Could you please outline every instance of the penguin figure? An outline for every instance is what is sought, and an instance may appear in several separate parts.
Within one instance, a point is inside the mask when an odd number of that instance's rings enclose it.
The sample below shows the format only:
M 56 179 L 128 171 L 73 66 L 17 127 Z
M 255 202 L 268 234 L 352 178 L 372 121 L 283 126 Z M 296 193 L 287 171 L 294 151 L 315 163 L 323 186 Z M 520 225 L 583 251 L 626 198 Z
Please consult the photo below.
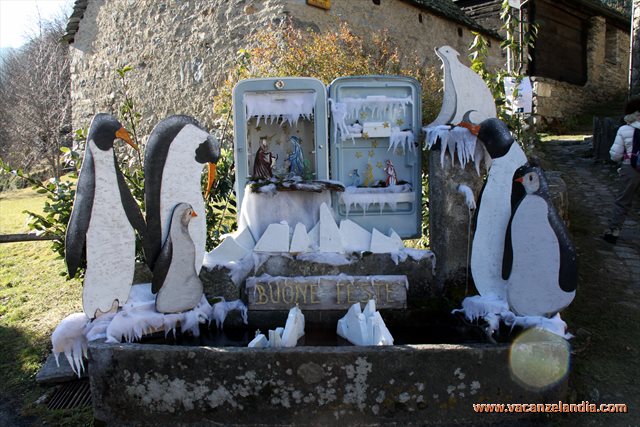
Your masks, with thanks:
M 205 251 L 206 233 L 206 217 L 204 201 L 201 191 L 201 176 L 203 163 L 209 163 L 209 192 L 215 173 L 215 164 L 220 154 L 220 147 L 215 137 L 206 133 L 194 118 L 182 115 L 174 115 L 163 120 L 155 126 L 147 143 L 145 157 L 145 197 L 148 238 L 150 247 L 147 262 L 152 272 L 162 246 L 168 235 L 172 212 L 176 205 L 183 202 L 190 204 L 197 215 L 190 223 L 189 232 L 196 248 L 194 263 L 197 273 L 201 268 Z
M 138 148 L 132 140 L 127 132 L 115 118 L 107 114 L 98 114 L 92 120 L 88 135 L 85 153 L 78 180 L 74 203 L 65 238 L 65 259 L 70 277 L 74 277 L 85 253 L 87 264 L 83 289 L 83 310 L 90 319 L 116 308 L 126 303 L 133 280 L 135 264 L 135 228 L 144 240 L 145 226 L 143 217 L 123 178 L 118 166 L 113 147 L 114 139 L 120 138 L 137 150 Z
M 520 147 L 514 140 L 505 124 L 497 119 L 487 119 L 481 123 L 478 138 L 484 145 L 491 158 L 491 164 L 484 187 L 480 195 L 475 220 L 476 224 L 471 253 L 471 272 L 478 292 L 483 296 L 494 295 L 506 300 L 506 282 L 502 276 L 502 270 L 505 236 L 506 231 L 511 215 L 511 198 L 513 177 L 516 170 L 527 163 L 526 156 Z
M 543 171 L 538 167 L 525 166 L 516 172 L 516 182 L 523 186 L 526 194 L 515 206 L 506 234 L 503 276 L 507 281 L 507 300 L 512 311 L 523 316 L 544 316 L 551 317 L 568 306 L 574 300 L 577 283 L 577 271 L 576 252 L 565 225 L 550 201 L 547 181 Z
M 168 236 L 156 261 L 152 282 L 152 292 L 157 293 L 156 300 L 156 310 L 161 313 L 178 313 L 192 309 L 200 302 L 203 292 L 203 285 L 195 268 L 194 259 L 196 255 L 196 248 L 189 232 L 189 224 L 198 216 L 192 207 L 186 203 L 180 203 L 174 209 L 171 217 Z
M 479 75 L 458 60 L 459 53 L 450 46 L 442 46 L 435 49 L 435 53 L 442 60 L 444 71 L 444 92 L 442 108 L 437 117 L 428 127 L 453 123 L 456 124 L 462 121 L 465 114 L 470 114 L 474 124 L 486 119 L 496 117 L 496 109 L 492 94 L 483 80 Z

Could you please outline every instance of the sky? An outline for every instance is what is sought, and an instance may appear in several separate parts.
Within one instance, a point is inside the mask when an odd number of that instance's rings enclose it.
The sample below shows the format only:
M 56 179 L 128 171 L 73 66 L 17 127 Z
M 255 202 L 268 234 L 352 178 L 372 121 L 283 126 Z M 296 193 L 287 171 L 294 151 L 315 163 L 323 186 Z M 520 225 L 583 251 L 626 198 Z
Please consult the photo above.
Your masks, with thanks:
M 73 0 L 0 0 L 0 48 L 10 47 L 15 48 L 19 47 L 25 42 L 25 36 L 37 29 L 38 15 L 44 20 L 48 20 L 65 11 L 69 15 L 73 6 Z

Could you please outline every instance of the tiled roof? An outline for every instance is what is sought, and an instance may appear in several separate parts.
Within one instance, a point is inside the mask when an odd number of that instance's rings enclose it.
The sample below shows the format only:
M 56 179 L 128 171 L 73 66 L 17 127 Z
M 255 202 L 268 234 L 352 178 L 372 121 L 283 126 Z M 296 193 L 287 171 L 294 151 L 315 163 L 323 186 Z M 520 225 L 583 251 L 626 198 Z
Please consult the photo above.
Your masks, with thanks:
M 481 26 L 476 22 L 464 13 L 464 11 L 450 0 L 401 0 L 445 18 L 461 24 L 470 29 L 494 36 L 498 36 L 494 32 Z M 73 12 L 68 21 L 67 25 L 66 32 L 62 39 L 68 43 L 72 43 L 79 27 L 80 22 L 86 10 L 87 6 L 89 0 L 76 0 L 74 6 Z
M 68 20 L 65 34 L 63 35 L 62 40 L 71 43 L 74 41 L 74 37 L 78 30 L 80 22 L 82 19 L 86 10 L 87 6 L 89 0 L 75 0 L 73 11 Z
M 468 27 L 469 29 L 494 36 L 497 36 L 494 31 L 484 28 L 471 18 L 458 6 L 452 0 L 402 0 L 411 4 L 434 13 L 435 14 Z

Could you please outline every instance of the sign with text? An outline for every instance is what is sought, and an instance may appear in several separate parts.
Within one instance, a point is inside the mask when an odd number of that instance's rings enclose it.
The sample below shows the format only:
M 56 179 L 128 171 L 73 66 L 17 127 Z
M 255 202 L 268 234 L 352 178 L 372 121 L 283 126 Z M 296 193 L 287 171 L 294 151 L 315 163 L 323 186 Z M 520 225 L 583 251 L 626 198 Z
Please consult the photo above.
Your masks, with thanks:
M 313 6 L 327 10 L 331 9 L 331 0 L 307 0 L 307 4 Z
M 293 306 L 298 305 L 301 310 L 345 310 L 357 302 L 366 303 L 371 299 L 375 299 L 377 308 L 392 308 L 399 309 L 406 308 L 408 281 L 406 275 L 346 276 L 347 275 L 291 277 L 262 275 L 264 276 L 248 278 L 246 282 L 246 291 L 248 298 L 248 309 L 253 310 L 288 310 Z

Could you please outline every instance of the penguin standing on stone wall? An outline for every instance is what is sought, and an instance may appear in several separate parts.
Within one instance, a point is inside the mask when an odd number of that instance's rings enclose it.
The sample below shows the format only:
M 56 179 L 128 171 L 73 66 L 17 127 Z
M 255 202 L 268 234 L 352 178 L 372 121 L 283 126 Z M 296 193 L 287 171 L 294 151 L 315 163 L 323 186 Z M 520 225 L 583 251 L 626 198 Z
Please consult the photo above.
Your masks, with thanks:
M 566 227 L 549 199 L 548 185 L 542 169 L 538 167 L 525 166 L 516 172 L 516 182 L 523 186 L 526 194 L 516 205 L 506 233 L 503 269 L 503 276 L 507 281 L 507 299 L 511 310 L 520 316 L 544 316 L 551 317 L 569 305 L 574 298 L 577 281 L 577 271 L 576 252 Z
M 505 235 L 512 211 L 511 206 L 513 176 L 516 170 L 527 163 L 527 158 L 520 146 L 515 142 L 506 125 L 498 119 L 487 119 L 481 123 L 477 139 L 483 143 L 492 160 L 485 184 L 480 196 L 476 213 L 476 224 L 471 253 L 471 269 L 476 288 L 481 296 L 494 295 L 506 300 L 506 282 L 502 276 L 502 270 Z
M 196 270 L 194 262 L 196 255 L 196 248 L 189 232 L 189 223 L 199 216 L 188 203 L 180 203 L 174 209 L 171 216 L 168 236 L 156 261 L 153 274 L 152 285 L 152 293 L 157 293 L 156 300 L 156 310 L 161 313 L 178 313 L 193 309 L 201 300 L 203 292 L 203 285 Z
M 206 231 L 206 218 L 205 207 L 201 189 L 201 176 L 203 163 L 209 163 L 209 191 L 215 172 L 215 164 L 220 154 L 220 147 L 215 137 L 206 133 L 194 118 L 182 115 L 176 115 L 163 119 L 153 130 L 146 145 L 145 164 L 145 193 L 146 215 L 150 252 L 147 256 L 148 265 L 153 271 L 156 260 L 169 233 L 171 217 L 175 207 L 180 203 L 188 203 L 196 214 L 189 224 L 189 233 L 195 245 L 196 251 L 194 265 L 198 274 L 201 268 L 205 251 Z
M 143 217 L 123 178 L 118 166 L 113 147 L 114 140 L 118 137 L 134 148 L 138 149 L 127 132 L 115 118 L 107 114 L 98 114 L 92 120 L 88 134 L 85 153 L 78 180 L 75 199 L 65 238 L 65 259 L 70 277 L 75 276 L 85 254 L 87 263 L 83 288 L 83 308 L 86 315 L 91 318 L 123 305 L 128 298 L 133 279 L 135 266 L 135 229 L 144 240 L 145 226 Z

